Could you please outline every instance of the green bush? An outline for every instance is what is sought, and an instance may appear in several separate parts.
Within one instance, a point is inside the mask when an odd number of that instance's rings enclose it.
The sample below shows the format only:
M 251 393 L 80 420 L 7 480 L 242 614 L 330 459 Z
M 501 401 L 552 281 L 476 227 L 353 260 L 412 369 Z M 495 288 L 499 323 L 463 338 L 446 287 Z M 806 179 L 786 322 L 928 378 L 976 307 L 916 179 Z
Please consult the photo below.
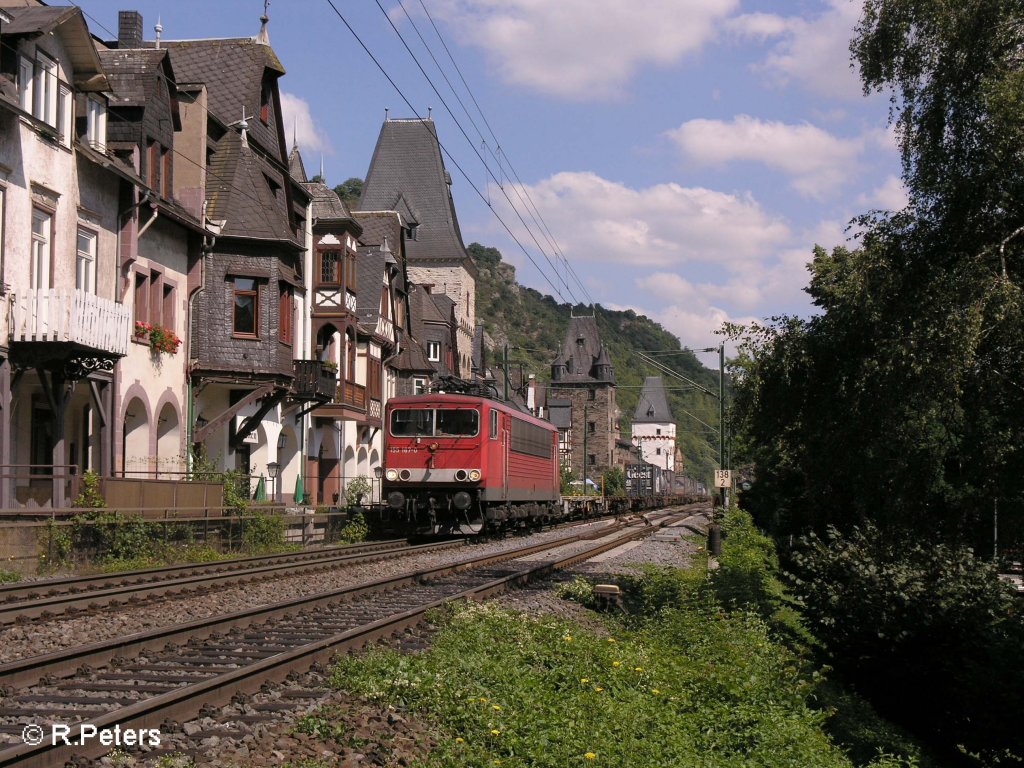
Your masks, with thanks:
M 603 472 L 603 485 L 605 495 L 612 496 L 619 496 L 625 494 L 625 476 L 622 467 L 613 467 Z
M 359 476 L 349 480 L 345 488 L 345 495 L 347 506 L 350 508 L 358 506 L 362 504 L 362 500 L 369 496 L 372 490 L 372 485 L 368 477 L 364 476 Z
M 1024 644 L 1024 620 L 1011 590 L 997 578 L 995 567 L 966 548 L 901 536 L 868 525 L 843 535 L 831 528 L 823 539 L 813 535 L 803 540 L 792 557 L 792 587 L 802 600 L 811 628 L 833 653 L 834 665 L 886 714 L 940 746 L 979 754 L 982 763 L 1008 751 L 1019 758 L 1024 756 L 1024 736 L 1017 717 L 1024 708 L 1024 666 L 1020 661 L 1020 649 Z
M 18 572 L 4 569 L 0 569 L 0 583 L 13 583 L 18 582 L 22 579 L 22 575 Z
M 353 514 L 344 526 L 338 531 L 337 538 L 338 543 L 352 544 L 364 541 L 367 537 L 369 529 L 362 511 Z
M 242 527 L 242 550 L 248 553 L 264 553 L 278 550 L 285 546 L 285 520 L 282 516 L 271 513 L 266 513 L 254 510 L 243 515 L 241 519 Z

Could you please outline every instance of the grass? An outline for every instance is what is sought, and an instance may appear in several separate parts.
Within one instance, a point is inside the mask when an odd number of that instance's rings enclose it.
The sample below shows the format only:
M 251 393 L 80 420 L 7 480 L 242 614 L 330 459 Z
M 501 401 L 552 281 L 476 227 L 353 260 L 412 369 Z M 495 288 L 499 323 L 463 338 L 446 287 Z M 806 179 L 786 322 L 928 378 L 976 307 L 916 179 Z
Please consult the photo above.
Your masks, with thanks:
M 0 583 L 12 583 L 20 581 L 22 579 L 22 575 L 18 572 L 5 569 L 0 569 Z
M 494 765 L 539 768 L 574 766 L 670 767 L 793 766 L 821 768 L 918 766 L 920 750 L 845 692 L 841 694 L 811 662 L 803 630 L 778 581 L 773 551 L 740 513 L 733 522 L 718 569 L 710 576 L 702 557 L 688 570 L 648 568 L 642 576 L 622 580 L 630 613 L 621 619 L 606 616 L 607 632 L 596 632 L 555 617 L 538 618 L 501 610 L 493 604 L 451 606 L 435 618 L 439 630 L 429 651 L 412 656 L 381 648 L 341 660 L 333 670 L 333 685 L 386 706 L 400 707 L 429 723 L 437 735 L 438 746 L 415 764 L 424 768 Z M 561 587 L 563 596 L 587 604 L 593 599 L 591 585 L 579 577 Z

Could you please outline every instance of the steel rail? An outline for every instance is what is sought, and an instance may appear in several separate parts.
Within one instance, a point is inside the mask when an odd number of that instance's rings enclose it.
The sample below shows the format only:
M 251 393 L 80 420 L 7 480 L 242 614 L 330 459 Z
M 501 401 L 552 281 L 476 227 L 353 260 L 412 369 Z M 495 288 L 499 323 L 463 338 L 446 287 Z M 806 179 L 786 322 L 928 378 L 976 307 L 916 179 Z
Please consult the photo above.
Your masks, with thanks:
M 482 600 L 512 586 L 519 585 L 590 558 L 657 530 L 658 525 L 631 526 L 623 535 L 607 536 L 624 528 L 620 524 L 611 529 L 572 536 L 511 551 L 497 553 L 423 571 L 419 571 L 254 609 L 184 624 L 0 666 L 0 679 L 6 687 L 31 685 L 45 676 L 68 676 L 80 665 L 96 666 L 178 640 L 202 637 L 322 605 L 350 601 L 352 597 L 371 592 L 381 592 L 421 583 L 498 562 L 512 560 L 571 543 L 598 538 L 607 539 L 588 549 L 535 565 L 526 565 L 519 571 L 336 634 L 263 658 L 241 667 L 142 700 L 73 725 L 68 738 L 75 745 L 17 745 L 0 751 L 0 766 L 30 766 L 44 768 L 62 765 L 73 756 L 96 757 L 110 750 L 98 743 L 77 746 L 83 727 L 108 728 L 155 728 L 170 720 L 184 721 L 194 716 L 203 705 L 224 706 L 238 693 L 252 693 L 267 681 L 282 681 L 291 670 L 327 660 L 338 651 L 351 649 L 419 623 L 427 611 L 459 599 Z
M 0 604 L 55 596 L 60 594 L 89 591 L 113 586 L 175 577 L 179 575 L 221 572 L 277 562 L 311 560 L 329 557 L 339 554 L 392 549 L 407 545 L 406 539 L 394 539 L 348 545 L 227 559 L 203 563 L 186 563 L 102 574 L 85 575 L 0 585 Z
M 227 586 L 272 578 L 279 575 L 290 576 L 300 572 L 322 570 L 378 559 L 383 556 L 403 556 L 463 546 L 462 540 L 336 554 L 330 557 L 297 561 L 279 561 L 249 568 L 192 575 L 152 582 L 133 583 L 80 593 L 64 594 L 6 605 L 0 603 L 0 626 L 36 618 L 50 618 L 62 614 L 82 610 L 94 610 L 106 606 L 113 606 L 160 596 L 177 594 L 212 586 Z

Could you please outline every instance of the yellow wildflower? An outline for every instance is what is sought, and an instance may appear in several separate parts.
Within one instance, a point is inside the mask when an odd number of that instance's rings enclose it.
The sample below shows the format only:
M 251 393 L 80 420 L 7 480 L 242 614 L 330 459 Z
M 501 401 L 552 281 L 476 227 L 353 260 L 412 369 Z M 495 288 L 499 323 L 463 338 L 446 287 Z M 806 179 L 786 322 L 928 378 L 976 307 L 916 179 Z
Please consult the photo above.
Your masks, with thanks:
M 455 743 L 460 744 L 464 743 L 464 739 L 461 737 L 456 737 L 455 742 Z
M 638 666 L 634 668 L 634 671 L 639 672 L 643 671 L 643 668 Z
M 567 642 L 571 642 L 573 639 L 572 635 L 566 634 L 563 638 L 563 640 Z
M 596 753 L 592 752 L 588 752 L 583 756 L 588 760 L 592 760 L 596 758 Z
M 603 687 L 597 686 L 594 687 L 595 692 L 601 692 L 604 690 Z
M 588 678 L 581 678 L 580 680 L 581 684 L 586 684 L 590 682 L 590 679 Z
M 652 694 L 654 694 L 656 695 L 660 693 L 660 690 L 656 688 L 652 688 L 651 690 Z
M 616 640 L 613 638 L 609 637 L 607 640 L 608 643 L 616 643 Z
M 613 667 L 617 667 L 621 666 L 621 662 L 616 660 L 617 661 L 613 661 L 612 664 Z
M 489 700 L 485 697 L 479 697 L 479 701 L 483 703 L 485 703 Z
M 497 729 L 493 729 L 489 732 L 493 735 L 496 736 L 500 735 L 501 731 Z
M 497 711 L 499 711 L 503 708 L 499 705 L 495 704 L 491 706 L 493 707 L 492 708 Z

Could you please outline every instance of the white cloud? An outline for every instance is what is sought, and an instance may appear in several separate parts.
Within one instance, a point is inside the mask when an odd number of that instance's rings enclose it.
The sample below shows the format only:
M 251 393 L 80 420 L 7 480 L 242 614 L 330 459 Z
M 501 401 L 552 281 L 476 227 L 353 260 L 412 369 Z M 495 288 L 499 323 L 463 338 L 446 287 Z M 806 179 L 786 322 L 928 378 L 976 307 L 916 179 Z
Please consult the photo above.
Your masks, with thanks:
M 316 125 L 311 115 L 309 103 L 296 95 L 282 91 L 281 96 L 282 119 L 289 146 L 294 135 L 294 139 L 298 144 L 301 152 L 307 154 L 304 159 L 308 172 L 313 174 L 310 154 L 316 153 L 333 154 L 334 150 L 328 135 Z
M 865 195 L 858 197 L 858 204 L 876 209 L 886 210 L 895 212 L 904 209 L 909 202 L 907 190 L 901 178 L 890 174 L 881 185 Z
M 861 99 L 862 91 L 857 72 L 851 68 L 849 45 L 862 8 L 861 3 L 844 0 L 829 0 L 827 9 L 813 18 L 764 14 L 748 14 L 739 16 L 729 21 L 727 28 L 740 37 L 761 40 L 770 37 L 777 39 L 769 54 L 756 68 L 763 72 L 779 85 L 795 83 L 813 92 L 834 98 Z
M 688 160 L 696 163 L 714 165 L 740 160 L 754 161 L 791 175 L 793 187 L 802 194 L 820 199 L 831 192 L 838 192 L 841 184 L 856 168 L 856 160 L 865 148 L 866 136 L 850 139 L 840 138 L 808 123 L 794 125 L 775 121 L 764 121 L 741 114 L 729 122 L 719 120 L 695 119 L 682 124 L 679 128 L 666 132 Z
M 455 30 L 463 44 L 479 46 L 499 75 L 508 82 L 572 100 L 605 99 L 620 96 L 631 77 L 642 67 L 671 65 L 687 54 L 697 51 L 716 34 L 716 27 L 737 5 L 739 0 L 635 0 L 629 3 L 611 0 L 443 0 L 431 12 L 447 21 Z
M 752 197 L 723 193 L 703 188 L 686 188 L 674 183 L 635 189 L 588 172 L 561 172 L 529 188 L 529 195 L 556 236 L 562 251 L 580 273 L 587 272 L 579 266 L 596 262 L 623 265 L 671 266 L 685 263 L 710 265 L 723 271 L 739 270 L 789 239 L 791 231 L 785 222 L 766 213 Z M 505 221 L 517 221 L 514 214 L 503 210 Z M 491 199 L 499 197 L 495 189 Z

